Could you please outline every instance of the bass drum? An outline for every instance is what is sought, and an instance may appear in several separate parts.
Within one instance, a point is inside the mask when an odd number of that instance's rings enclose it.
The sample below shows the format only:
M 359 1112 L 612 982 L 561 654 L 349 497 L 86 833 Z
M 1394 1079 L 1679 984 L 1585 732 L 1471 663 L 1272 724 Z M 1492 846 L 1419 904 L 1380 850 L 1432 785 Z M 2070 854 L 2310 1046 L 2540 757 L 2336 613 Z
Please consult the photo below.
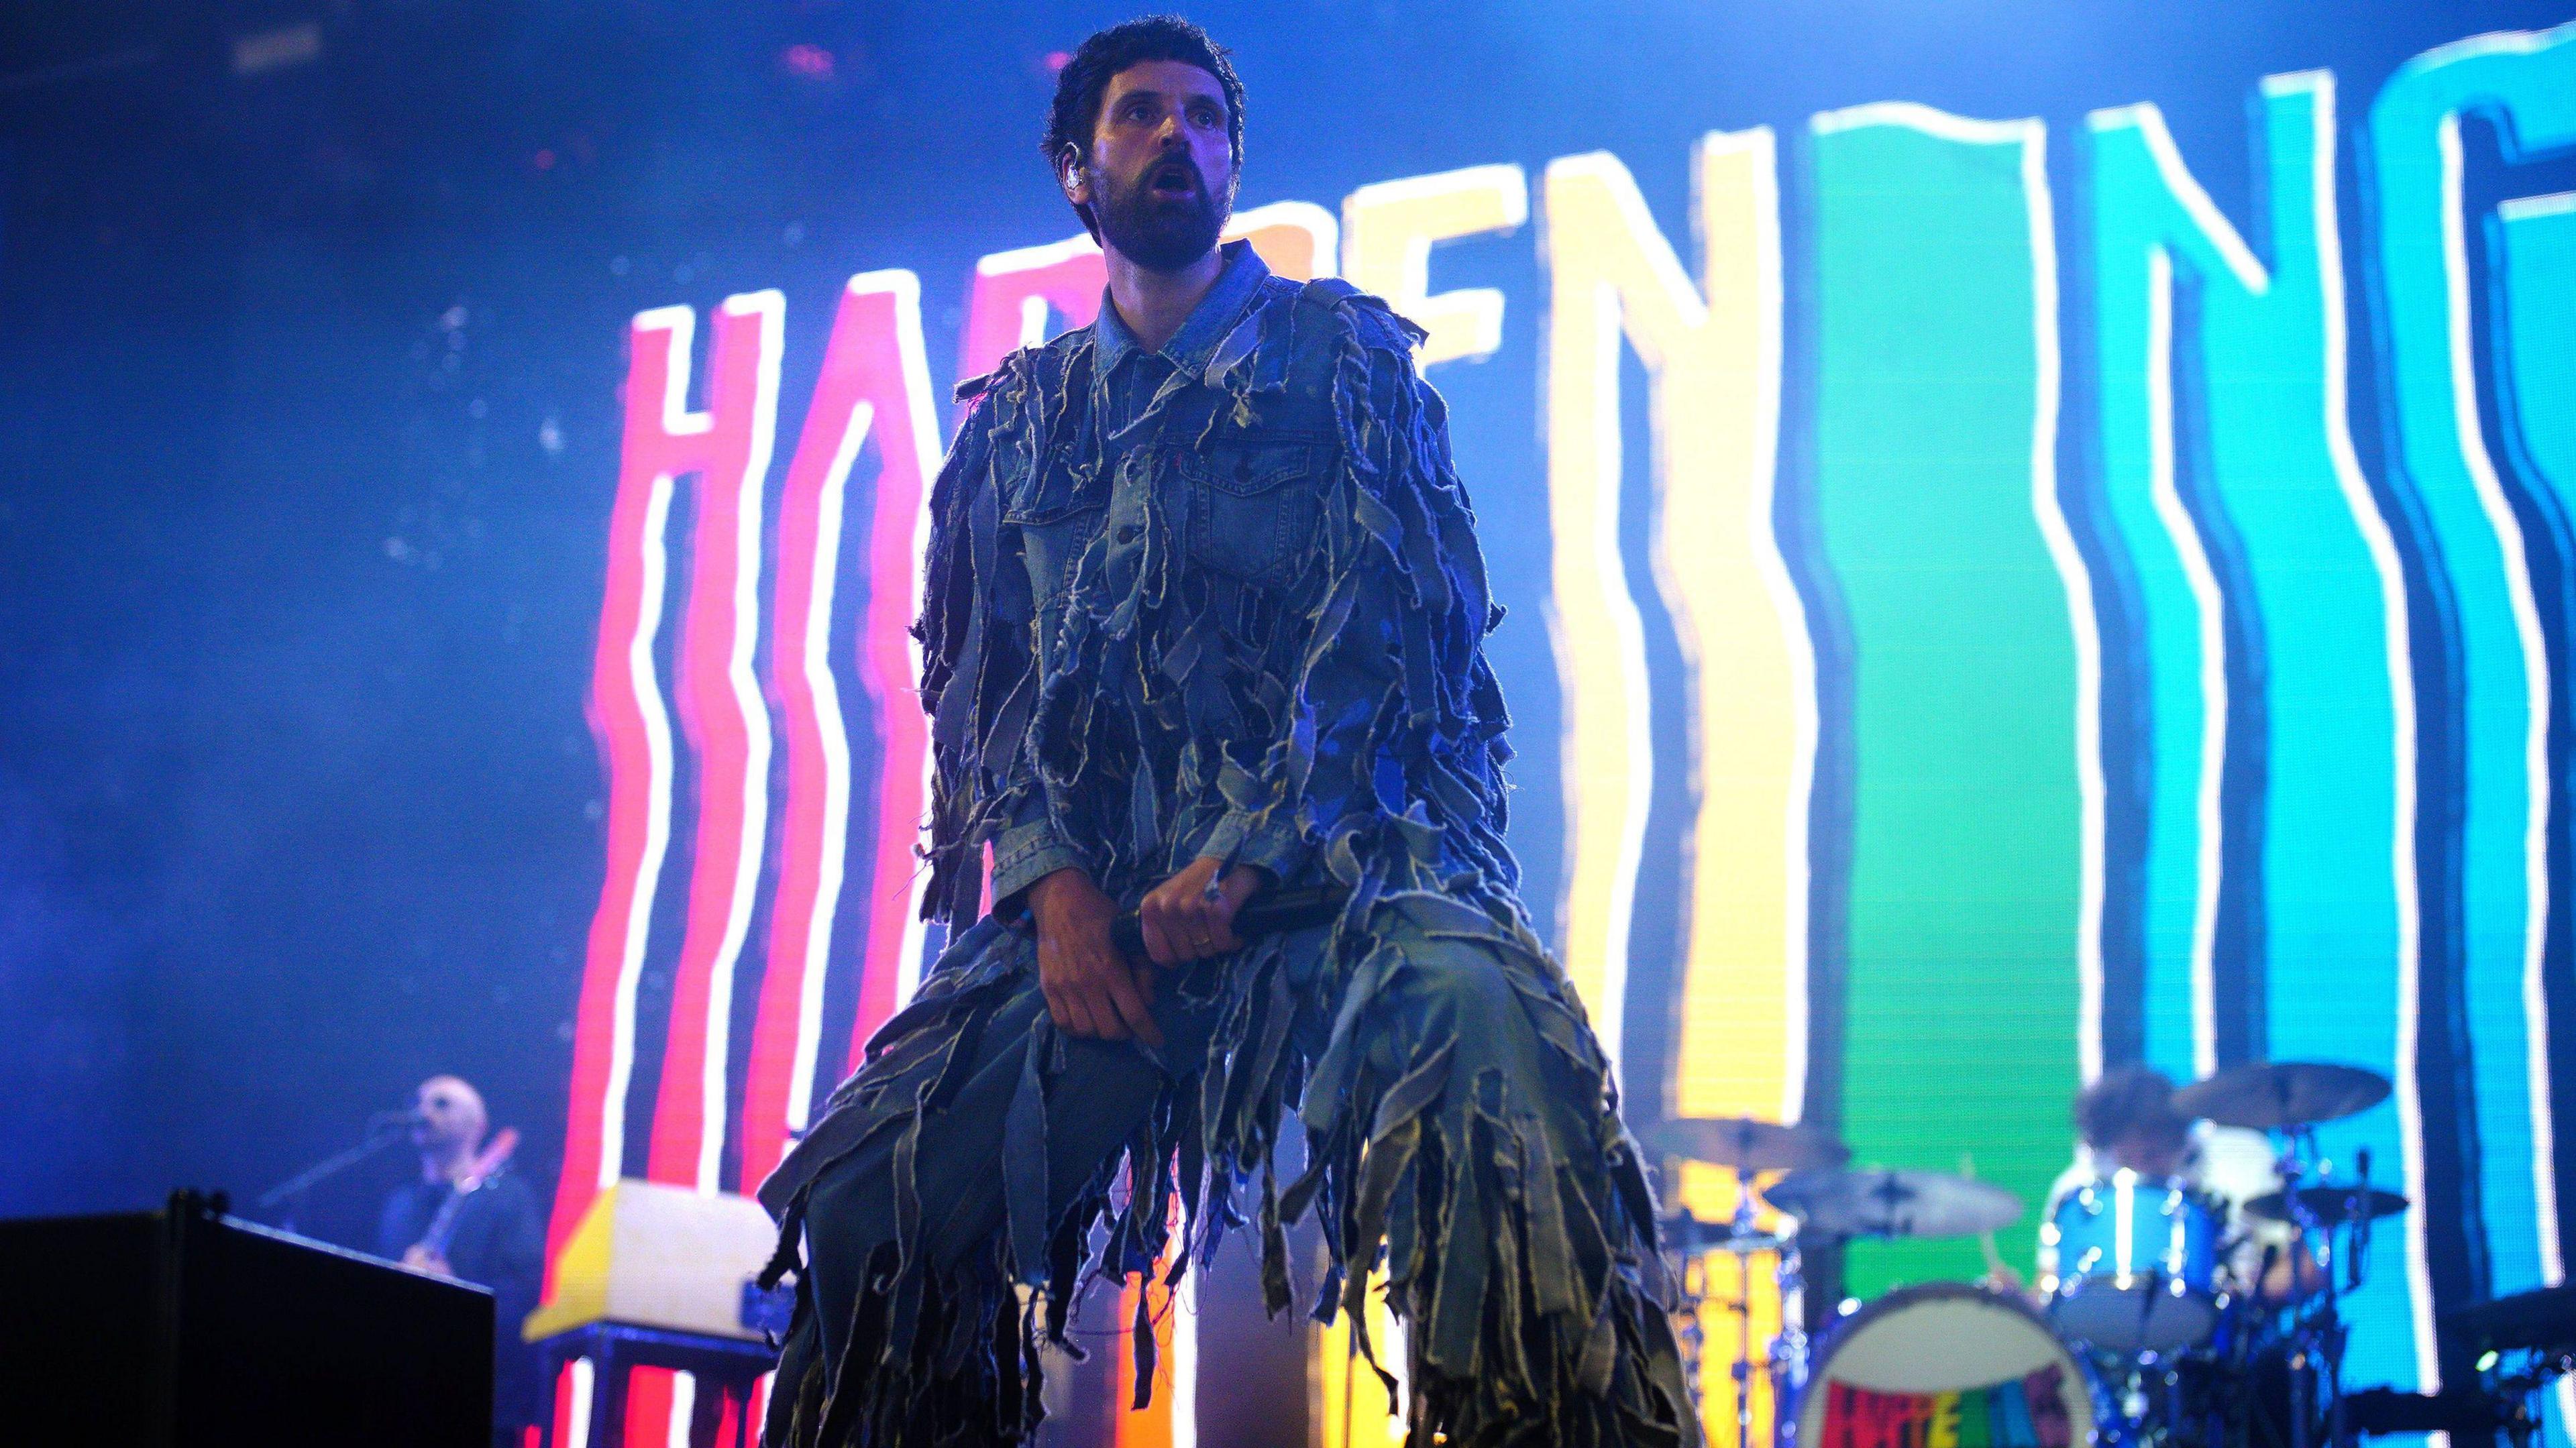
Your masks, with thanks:
M 1830 1326 L 1799 1398 L 1795 1420 L 1799 1448 L 1917 1448 L 1950 1443 L 1960 1448 L 2079 1448 L 2094 1438 L 2100 1405 L 2092 1381 L 2043 1316 L 2016 1298 L 1964 1283 L 1931 1283 L 1891 1291 Z

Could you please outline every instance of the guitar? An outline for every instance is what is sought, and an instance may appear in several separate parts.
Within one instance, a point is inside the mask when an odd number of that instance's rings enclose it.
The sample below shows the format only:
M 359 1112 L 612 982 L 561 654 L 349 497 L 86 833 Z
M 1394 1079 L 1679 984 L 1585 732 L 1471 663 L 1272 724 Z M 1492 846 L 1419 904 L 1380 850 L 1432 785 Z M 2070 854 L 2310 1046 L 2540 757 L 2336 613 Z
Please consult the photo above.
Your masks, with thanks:
M 407 1267 L 453 1277 L 446 1255 L 462 1209 L 468 1198 L 488 1184 L 506 1163 L 519 1143 L 519 1133 L 513 1128 L 503 1128 L 469 1166 L 465 1174 L 456 1179 L 446 1200 L 441 1204 L 420 1241 L 405 1251 L 401 1262 Z

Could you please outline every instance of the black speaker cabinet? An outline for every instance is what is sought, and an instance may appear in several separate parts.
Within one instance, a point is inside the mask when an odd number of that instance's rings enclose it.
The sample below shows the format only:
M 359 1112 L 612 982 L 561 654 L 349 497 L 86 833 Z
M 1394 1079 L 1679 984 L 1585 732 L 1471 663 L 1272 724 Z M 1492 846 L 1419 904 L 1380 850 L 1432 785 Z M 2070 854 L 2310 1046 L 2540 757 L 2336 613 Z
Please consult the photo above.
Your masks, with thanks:
M 183 1192 L 162 1212 L 0 1222 L 0 1423 L 10 1441 L 171 1448 L 200 1445 L 368 1445 L 372 1448 L 485 1448 L 490 1442 L 493 1307 L 490 1293 L 220 1215 L 220 1204 Z

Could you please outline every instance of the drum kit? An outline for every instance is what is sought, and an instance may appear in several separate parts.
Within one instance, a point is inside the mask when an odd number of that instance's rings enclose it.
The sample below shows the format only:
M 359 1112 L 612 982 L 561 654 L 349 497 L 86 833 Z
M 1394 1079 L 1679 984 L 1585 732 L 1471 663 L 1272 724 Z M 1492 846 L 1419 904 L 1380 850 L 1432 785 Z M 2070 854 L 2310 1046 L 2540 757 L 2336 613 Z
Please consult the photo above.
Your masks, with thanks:
M 1702 1380 L 1702 1307 L 1733 1313 L 1734 1448 L 1756 1448 L 1752 1385 L 1765 1376 L 1776 1406 L 1769 1448 L 2348 1448 L 2353 1433 L 2343 1408 L 2341 1297 L 2360 1285 L 2373 1222 L 2408 1209 L 2405 1198 L 2370 1185 L 2368 1150 L 2355 1153 L 2353 1180 L 2326 1180 L 2315 1128 L 2376 1106 L 2391 1090 L 2386 1078 L 2347 1066 L 2277 1062 L 2233 1068 L 2175 1092 L 2178 1115 L 2270 1133 L 2281 1188 L 2232 1206 L 2188 1181 L 2114 1170 L 2063 1193 L 2039 1232 L 2057 1267 L 2026 1293 L 1993 1253 L 1991 1235 L 2022 1217 L 2019 1195 L 1963 1173 L 1850 1166 L 1850 1149 L 1824 1129 L 1738 1117 L 1669 1119 L 1640 1133 L 1650 1153 L 1732 1172 L 1740 1189 L 1731 1219 L 1713 1223 L 1677 1211 L 1662 1224 L 1680 1285 L 1675 1318 L 1694 1384 Z M 1861 1240 L 1915 1240 L 1982 1236 L 1997 1270 L 1981 1283 L 1937 1282 L 1897 1288 L 1865 1304 L 1846 1302 L 1809 1336 L 1803 1319 L 1804 1252 Z M 1779 1335 L 1756 1344 L 1753 1258 L 1774 1253 Z M 1738 1265 L 1731 1297 L 1712 1297 L 1710 1266 L 1727 1255 Z M 1766 1225 L 1762 1205 L 1787 1220 Z

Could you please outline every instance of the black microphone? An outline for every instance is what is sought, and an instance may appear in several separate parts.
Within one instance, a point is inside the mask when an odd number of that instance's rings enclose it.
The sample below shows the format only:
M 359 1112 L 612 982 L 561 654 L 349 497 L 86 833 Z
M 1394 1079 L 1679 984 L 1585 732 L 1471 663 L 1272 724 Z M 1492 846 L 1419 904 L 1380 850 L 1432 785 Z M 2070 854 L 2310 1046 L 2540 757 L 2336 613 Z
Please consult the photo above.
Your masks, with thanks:
M 1291 889 L 1270 888 L 1250 899 L 1236 914 L 1231 924 L 1234 935 L 1245 940 L 1330 923 L 1348 902 L 1349 889 L 1335 884 Z M 1118 916 L 1111 926 L 1112 942 L 1131 959 L 1142 961 L 1148 957 L 1139 914 L 1130 910 Z

